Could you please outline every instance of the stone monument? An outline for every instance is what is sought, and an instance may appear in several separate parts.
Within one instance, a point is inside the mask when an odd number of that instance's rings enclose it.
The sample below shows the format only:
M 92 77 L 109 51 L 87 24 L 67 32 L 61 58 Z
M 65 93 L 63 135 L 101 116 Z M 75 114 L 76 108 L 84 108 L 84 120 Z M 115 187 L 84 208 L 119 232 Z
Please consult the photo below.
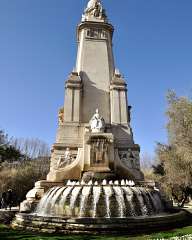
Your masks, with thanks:
M 129 119 L 129 108 L 127 98 L 127 84 L 117 69 L 115 69 L 112 47 L 113 26 L 109 24 L 104 10 L 100 1 L 96 0 L 89 1 L 82 18 L 82 22 L 78 25 L 77 32 L 78 48 L 77 59 L 75 68 L 66 81 L 65 88 L 65 101 L 64 108 L 62 107 L 59 113 L 59 125 L 57 135 L 56 142 L 53 146 L 51 161 L 51 168 L 47 180 L 59 182 L 68 179 L 81 179 L 83 173 L 89 171 L 93 170 L 92 165 L 94 161 L 94 171 L 97 171 L 97 163 L 92 158 L 92 151 L 96 151 L 94 143 L 103 144 L 105 150 L 106 166 L 106 171 L 113 172 L 123 177 L 128 177 L 135 180 L 142 180 L 143 176 L 140 170 L 139 157 L 139 146 L 134 143 L 132 132 Z M 58 163 L 59 159 L 64 158 L 66 148 L 73 156 L 73 160 L 68 162 L 65 167 L 59 167 Z M 95 155 L 98 157 L 100 151 Z M 101 166 L 98 164 L 99 172 Z
M 140 232 L 157 229 L 167 229 L 167 227 L 174 227 L 186 220 L 186 212 L 169 210 L 168 203 L 154 183 L 145 183 L 140 168 L 140 146 L 134 143 L 132 130 L 130 124 L 130 112 L 131 108 L 128 104 L 127 95 L 127 85 L 119 71 L 115 68 L 112 47 L 113 26 L 108 21 L 100 0 L 90 0 L 82 16 L 82 20 L 77 29 L 78 50 L 75 68 L 69 76 L 65 84 L 65 101 L 58 114 L 58 128 L 56 142 L 52 148 L 50 171 L 46 180 L 37 182 L 32 190 L 28 192 L 25 201 L 21 203 L 20 211 L 12 225 L 15 228 L 46 232 L 77 233 L 129 233 L 135 233 L 135 229 Z
M 105 11 L 99 0 L 90 0 L 83 14 L 81 23 L 77 26 L 77 37 L 78 47 L 76 65 L 74 69 L 69 76 L 65 83 L 65 97 L 64 106 L 61 107 L 58 114 L 58 128 L 56 142 L 52 147 L 50 171 L 45 181 L 41 181 L 37 183 L 34 189 L 27 194 L 27 200 L 22 205 L 21 209 L 30 208 L 32 203 L 36 202 L 51 186 L 57 185 L 61 185 L 67 180 L 79 180 L 87 176 L 91 176 L 95 178 L 105 176 L 105 178 L 123 179 L 128 179 L 136 181 L 143 181 L 143 175 L 140 169 L 140 161 L 139 157 L 140 149 L 139 145 L 134 143 L 133 134 L 130 123 L 130 108 L 127 97 L 127 84 L 118 69 L 115 68 L 112 46 L 112 41 L 114 28 L 108 21 Z

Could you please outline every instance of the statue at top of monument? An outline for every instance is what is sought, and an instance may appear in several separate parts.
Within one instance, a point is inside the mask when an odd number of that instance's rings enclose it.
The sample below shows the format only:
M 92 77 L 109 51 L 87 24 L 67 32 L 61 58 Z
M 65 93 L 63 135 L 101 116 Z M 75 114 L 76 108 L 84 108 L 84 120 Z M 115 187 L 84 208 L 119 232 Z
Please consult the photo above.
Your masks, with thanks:
M 63 107 L 59 109 L 58 115 L 58 119 L 59 125 L 63 125 L 64 121 L 64 108 Z
M 104 118 L 100 116 L 99 111 L 97 108 L 96 111 L 92 118 L 91 117 L 90 123 L 90 127 L 92 132 L 95 133 L 104 132 L 105 128 L 105 122 Z
M 89 18 L 89 17 L 97 19 L 101 19 L 105 20 L 106 18 L 105 10 L 104 10 L 100 1 L 101 0 L 90 0 L 87 5 L 87 7 L 84 12 L 83 19 L 84 20 L 88 20 Z

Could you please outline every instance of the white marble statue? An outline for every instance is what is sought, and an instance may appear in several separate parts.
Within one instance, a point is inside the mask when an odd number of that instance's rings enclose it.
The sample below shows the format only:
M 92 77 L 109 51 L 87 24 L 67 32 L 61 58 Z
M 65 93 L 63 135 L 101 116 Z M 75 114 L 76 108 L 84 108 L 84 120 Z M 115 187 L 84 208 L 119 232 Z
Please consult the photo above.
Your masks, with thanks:
M 64 108 L 60 108 L 59 111 L 58 115 L 58 119 L 59 125 L 63 125 L 64 121 Z
M 84 15 L 87 16 L 92 16 L 96 18 L 102 18 L 104 15 L 104 11 L 101 3 L 100 0 L 90 0 L 87 5 L 87 7 L 84 12 Z
M 105 128 L 105 119 L 104 121 L 103 117 L 100 116 L 99 111 L 97 108 L 96 111 L 91 120 L 90 121 L 90 127 L 92 132 L 95 133 L 104 132 Z
M 72 161 L 73 160 L 72 155 L 69 148 L 67 148 L 64 154 L 64 156 L 60 157 L 59 162 L 58 160 L 57 167 L 60 168 L 61 168 L 67 165 L 68 163 L 69 165 Z

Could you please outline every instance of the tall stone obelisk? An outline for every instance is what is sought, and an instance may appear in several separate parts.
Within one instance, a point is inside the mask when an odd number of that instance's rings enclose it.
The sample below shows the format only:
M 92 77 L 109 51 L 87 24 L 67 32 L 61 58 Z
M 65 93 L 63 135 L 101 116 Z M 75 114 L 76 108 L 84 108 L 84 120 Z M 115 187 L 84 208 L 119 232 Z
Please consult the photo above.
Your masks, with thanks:
M 77 26 L 77 32 L 78 48 L 76 66 L 65 83 L 65 97 L 64 106 L 59 111 L 59 124 L 57 133 L 56 142 L 53 146 L 52 150 L 50 171 L 46 180 L 37 182 L 32 190 L 28 192 L 25 201 L 21 203 L 21 211 L 26 212 L 30 212 L 47 190 L 53 186 L 59 186 L 64 184 L 67 179 L 76 180 L 92 178 L 93 180 L 112 179 L 127 179 L 137 181 L 143 180 L 143 175 L 140 169 L 140 146 L 134 143 L 132 131 L 130 124 L 130 107 L 127 100 L 127 85 L 121 74 L 115 67 L 112 48 L 113 26 L 109 23 L 101 2 L 98 0 L 90 0 L 83 14 L 81 23 Z
M 61 108 L 59 114 L 59 125 L 56 142 L 53 146 L 50 172 L 47 178 L 48 181 L 62 181 L 66 179 L 81 179 L 83 172 L 112 172 L 117 175 L 138 180 L 142 180 L 143 176 L 140 170 L 139 155 L 140 150 L 139 146 L 134 143 L 132 132 L 130 125 L 130 108 L 127 101 L 127 85 L 120 73 L 115 67 L 112 46 L 112 39 L 114 30 L 113 26 L 109 23 L 104 8 L 99 0 L 90 0 L 83 14 L 81 23 L 77 26 L 77 34 L 78 48 L 76 65 L 65 84 L 65 98 L 64 107 Z M 101 133 L 92 131 L 90 127 L 90 122 L 92 116 L 101 117 L 105 122 L 105 128 Z M 96 108 L 98 116 L 95 114 Z

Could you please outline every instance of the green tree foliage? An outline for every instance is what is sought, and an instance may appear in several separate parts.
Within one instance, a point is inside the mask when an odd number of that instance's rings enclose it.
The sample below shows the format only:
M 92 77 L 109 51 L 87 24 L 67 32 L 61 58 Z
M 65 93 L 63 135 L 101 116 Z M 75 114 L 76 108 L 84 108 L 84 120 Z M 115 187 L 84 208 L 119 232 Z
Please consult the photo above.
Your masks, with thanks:
M 156 177 L 153 172 L 153 168 L 152 167 L 155 161 L 156 161 L 154 157 L 154 156 L 151 155 L 147 153 L 145 153 L 141 155 L 140 164 L 141 162 L 141 169 L 144 175 L 145 181 L 147 182 L 156 180 Z
M 0 146 L 4 146 L 3 145 L 8 143 L 8 136 L 9 135 L 5 134 L 3 130 L 0 130 Z
M 165 171 L 164 164 L 161 162 L 156 165 L 154 165 L 152 166 L 153 172 L 155 175 L 164 176 L 165 175 Z
M 0 130 L 0 163 L 2 163 L 6 161 L 8 162 L 12 162 L 17 161 L 23 158 L 24 156 L 21 152 L 20 150 L 19 150 L 15 147 L 9 143 L 8 136 L 9 135 L 5 134 L 3 130 Z
M 10 188 L 13 189 L 16 194 L 18 203 L 25 199 L 26 194 L 29 190 L 33 188 L 36 181 L 46 179 L 46 175 L 48 174 L 50 162 L 50 154 L 48 145 L 44 142 L 38 139 L 17 139 L 15 138 L 9 139 L 8 135 L 4 133 L 4 131 L 0 130 L 0 193 L 6 191 Z
M 4 164 L 0 171 L 0 193 L 4 192 L 11 188 L 15 192 L 17 201 L 16 204 L 18 204 L 25 199 L 27 192 L 34 187 L 34 183 L 37 181 L 46 179 L 46 175 L 47 175 L 49 171 L 50 159 L 49 157 L 43 157 L 33 160 L 23 161 L 19 164 Z
M 174 198 L 180 205 L 185 205 L 184 204 L 188 197 L 191 193 L 192 179 L 192 101 L 185 97 L 177 97 L 174 92 L 170 91 L 167 96 L 168 106 L 167 113 L 168 121 L 167 125 L 168 139 L 168 144 L 158 144 L 156 152 L 160 162 L 159 165 L 154 167 L 154 173 L 159 175 L 164 185 L 167 190 Z
M 1 159 L 1 163 L 6 161 L 12 163 L 10 162 L 14 162 L 20 160 L 24 158 L 24 154 L 23 156 L 20 151 L 16 149 L 12 146 L 7 146 L 1 149 L 0 150 Z

